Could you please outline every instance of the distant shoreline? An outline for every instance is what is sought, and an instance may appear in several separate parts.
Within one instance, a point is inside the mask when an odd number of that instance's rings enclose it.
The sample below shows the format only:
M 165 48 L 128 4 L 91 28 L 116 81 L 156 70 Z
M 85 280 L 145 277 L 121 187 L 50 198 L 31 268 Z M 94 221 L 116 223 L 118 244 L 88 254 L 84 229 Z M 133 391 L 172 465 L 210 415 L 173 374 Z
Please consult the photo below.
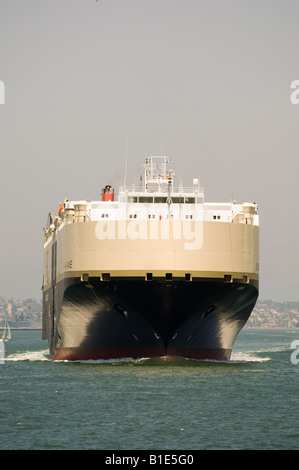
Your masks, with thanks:
M 274 327 L 258 326 L 256 327 L 246 326 L 241 329 L 243 330 L 287 330 L 298 331 L 299 333 L 299 328 L 297 327 L 288 327 L 280 326 Z
M 10 330 L 42 330 L 42 327 L 10 327 Z M 0 330 L 4 330 L 5 329 L 4 327 L 0 327 Z

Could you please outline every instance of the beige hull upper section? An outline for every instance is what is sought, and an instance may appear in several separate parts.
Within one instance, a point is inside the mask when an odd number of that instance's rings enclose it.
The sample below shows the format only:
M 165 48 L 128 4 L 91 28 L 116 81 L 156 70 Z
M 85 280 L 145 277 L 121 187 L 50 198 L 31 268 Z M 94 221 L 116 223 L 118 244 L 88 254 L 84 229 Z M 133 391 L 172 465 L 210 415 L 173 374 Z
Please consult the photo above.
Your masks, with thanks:
M 66 277 L 78 277 L 97 276 L 102 277 L 102 273 L 110 273 L 110 276 L 145 276 L 148 272 L 156 276 L 163 276 L 167 273 L 181 277 L 188 273 L 193 277 L 208 277 L 219 278 L 230 274 L 232 279 L 258 280 L 259 258 L 259 227 L 255 225 L 226 222 L 192 221 L 188 224 L 184 221 L 156 221 L 144 220 L 143 224 L 131 221 L 91 221 L 79 223 L 64 224 L 46 241 L 44 249 L 44 290 L 50 287 L 54 263 L 52 259 L 52 242 L 56 240 L 57 257 L 55 274 L 57 282 Z

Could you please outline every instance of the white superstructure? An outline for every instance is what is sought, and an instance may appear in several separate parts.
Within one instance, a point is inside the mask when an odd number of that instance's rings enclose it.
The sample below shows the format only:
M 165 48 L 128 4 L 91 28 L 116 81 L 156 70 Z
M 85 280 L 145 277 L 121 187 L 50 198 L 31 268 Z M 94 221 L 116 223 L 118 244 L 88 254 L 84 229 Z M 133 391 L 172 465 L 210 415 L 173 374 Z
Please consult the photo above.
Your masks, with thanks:
M 257 203 L 204 203 L 204 190 L 199 185 L 198 179 L 194 179 L 192 187 L 186 189 L 175 185 L 175 172 L 167 169 L 168 157 L 152 157 L 147 158 L 144 167 L 144 178 L 139 187 L 128 187 L 124 186 L 120 188 L 118 201 L 114 201 L 114 191 L 109 185 L 104 188 L 101 201 L 65 201 L 56 217 L 52 216 L 52 222 L 45 232 L 45 261 L 44 284 L 50 284 L 52 266 L 51 257 L 53 236 L 59 246 L 56 269 L 57 281 L 65 276 L 98 276 L 102 279 L 103 273 L 116 276 L 162 276 L 169 272 L 174 276 L 204 277 L 234 279 L 258 279 L 258 236 L 259 220 Z

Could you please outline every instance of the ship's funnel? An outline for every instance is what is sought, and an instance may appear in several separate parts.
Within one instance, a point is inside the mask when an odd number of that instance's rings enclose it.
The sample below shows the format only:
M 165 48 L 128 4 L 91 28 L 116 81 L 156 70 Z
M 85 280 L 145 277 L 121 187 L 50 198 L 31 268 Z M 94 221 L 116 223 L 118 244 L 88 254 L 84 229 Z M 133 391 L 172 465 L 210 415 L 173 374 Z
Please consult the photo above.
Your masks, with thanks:
M 105 188 L 102 189 L 102 201 L 114 201 L 114 190 L 110 185 L 106 185 Z

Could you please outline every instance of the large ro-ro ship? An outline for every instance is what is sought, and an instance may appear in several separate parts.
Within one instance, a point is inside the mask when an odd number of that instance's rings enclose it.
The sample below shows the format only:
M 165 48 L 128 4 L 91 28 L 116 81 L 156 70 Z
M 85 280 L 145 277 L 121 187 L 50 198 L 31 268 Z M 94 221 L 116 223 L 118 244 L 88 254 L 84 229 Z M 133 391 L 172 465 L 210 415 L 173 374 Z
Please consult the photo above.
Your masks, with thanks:
M 203 190 L 195 177 L 190 188 L 176 187 L 174 171 L 168 169 L 169 158 L 150 156 L 146 160 L 139 187 L 120 187 L 117 201 L 112 186 L 107 186 L 102 190 L 101 201 L 73 201 L 66 199 L 57 212 L 50 212 L 48 226 L 44 230 L 43 319 L 43 338 L 49 341 L 50 357 L 55 360 L 86 360 L 172 356 L 199 359 L 229 360 L 236 337 L 250 316 L 258 297 L 259 241 L 259 219 L 257 203 L 205 203 Z

